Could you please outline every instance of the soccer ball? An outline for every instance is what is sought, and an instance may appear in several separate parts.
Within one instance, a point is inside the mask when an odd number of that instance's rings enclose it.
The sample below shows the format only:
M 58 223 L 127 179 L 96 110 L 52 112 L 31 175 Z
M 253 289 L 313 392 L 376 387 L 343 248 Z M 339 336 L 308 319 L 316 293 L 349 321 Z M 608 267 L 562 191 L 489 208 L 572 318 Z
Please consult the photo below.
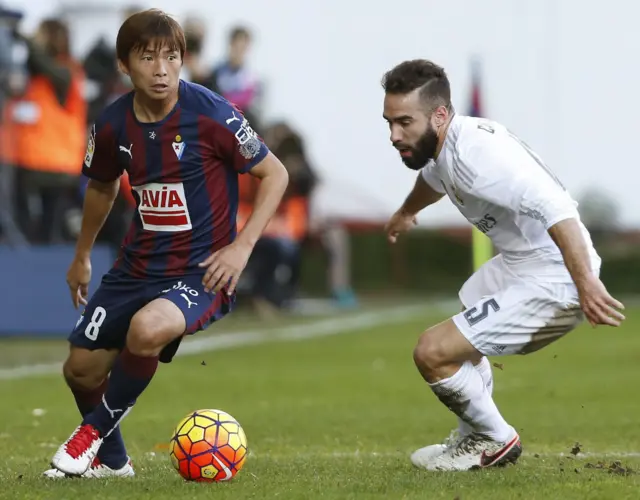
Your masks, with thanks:
M 203 482 L 216 482 L 229 480 L 237 474 L 244 464 L 247 452 L 247 441 L 243 428 L 232 416 L 223 411 L 212 409 L 202 409 L 189 414 L 183 418 L 177 426 L 169 444 L 170 456 L 172 462 L 177 471 L 185 480 Z

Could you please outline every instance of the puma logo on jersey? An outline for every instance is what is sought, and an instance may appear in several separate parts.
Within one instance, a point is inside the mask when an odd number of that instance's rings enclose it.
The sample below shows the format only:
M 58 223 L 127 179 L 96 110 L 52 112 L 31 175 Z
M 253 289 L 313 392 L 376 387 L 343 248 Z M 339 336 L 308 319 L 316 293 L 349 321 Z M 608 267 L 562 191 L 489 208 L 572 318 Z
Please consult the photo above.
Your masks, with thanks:
M 119 150 L 122 152 L 126 152 L 130 157 L 132 160 L 132 148 L 133 144 L 131 144 L 129 148 L 127 148 L 121 145 L 119 146 Z
M 228 125 L 234 122 L 235 121 L 242 121 L 236 116 L 235 112 L 232 112 L 232 117 L 226 120 L 226 124 Z

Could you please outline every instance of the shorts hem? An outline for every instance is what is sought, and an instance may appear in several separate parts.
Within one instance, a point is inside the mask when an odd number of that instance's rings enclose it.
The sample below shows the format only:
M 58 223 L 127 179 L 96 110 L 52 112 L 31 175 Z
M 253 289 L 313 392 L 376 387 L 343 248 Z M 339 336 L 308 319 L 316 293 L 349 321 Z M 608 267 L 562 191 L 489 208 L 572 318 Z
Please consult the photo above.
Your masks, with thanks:
M 499 353 L 488 353 L 478 345 L 478 342 L 473 338 L 476 336 L 470 335 L 466 327 L 467 323 L 463 316 L 463 313 L 458 313 L 451 318 L 458 330 L 461 334 L 478 352 L 484 356 L 495 355 Z

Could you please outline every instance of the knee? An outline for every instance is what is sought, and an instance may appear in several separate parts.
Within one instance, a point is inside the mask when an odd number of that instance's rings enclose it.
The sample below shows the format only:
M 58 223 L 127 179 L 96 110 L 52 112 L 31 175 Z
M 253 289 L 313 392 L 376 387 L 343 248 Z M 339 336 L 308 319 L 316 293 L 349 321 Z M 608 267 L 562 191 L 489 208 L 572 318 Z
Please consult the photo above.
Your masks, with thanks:
M 157 355 L 165 344 L 163 332 L 165 321 L 161 314 L 156 311 L 143 309 L 134 315 L 130 323 L 126 344 L 129 351 L 133 354 L 140 356 L 153 356 Z
M 99 387 L 104 382 L 106 375 L 100 370 L 96 370 L 89 366 L 76 363 L 70 358 L 63 364 L 63 375 L 68 386 L 72 389 L 82 391 L 91 391 Z
M 436 370 L 447 365 L 449 361 L 443 343 L 438 340 L 437 336 L 433 335 L 429 330 L 421 335 L 413 353 L 413 358 L 416 365 L 421 371 L 425 370 L 429 371 Z

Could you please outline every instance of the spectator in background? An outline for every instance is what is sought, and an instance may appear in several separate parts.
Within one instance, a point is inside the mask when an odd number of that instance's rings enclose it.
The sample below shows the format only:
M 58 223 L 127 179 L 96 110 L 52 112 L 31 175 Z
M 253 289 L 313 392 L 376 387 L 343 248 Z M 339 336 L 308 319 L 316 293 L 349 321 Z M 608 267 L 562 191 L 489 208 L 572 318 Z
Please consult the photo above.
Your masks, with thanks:
M 83 64 L 89 84 L 89 96 L 87 124 L 90 128 L 105 107 L 126 93 L 132 91 L 132 85 L 128 76 L 120 72 L 118 68 L 115 47 L 109 44 L 105 38 L 101 37 L 89 51 Z M 117 250 L 120 246 L 125 235 L 132 215 L 135 208 L 135 201 L 132 195 L 128 175 L 125 171 L 120 180 L 120 192 L 97 238 L 97 242 L 108 244 Z M 82 216 L 82 209 L 77 209 L 72 212 L 71 220 L 72 232 L 74 236 L 79 233 Z M 143 9 L 135 5 L 131 5 L 123 10 L 123 21 Z M 80 180 L 80 198 L 83 198 L 88 180 L 83 175 Z
M 217 92 L 233 103 L 241 110 L 258 133 L 262 133 L 260 122 L 259 110 L 260 86 L 258 80 L 247 66 L 246 59 L 252 40 L 250 31 L 244 27 L 236 27 L 230 33 L 227 60 L 215 68 L 213 74 L 213 80 L 218 91 Z
M 28 50 L 27 66 L 28 80 L 23 93 L 11 99 L 6 107 L 3 144 L 10 144 L 11 148 L 2 148 L 3 163 L 17 167 L 16 172 L 17 208 L 16 212 L 19 224 L 29 240 L 36 243 L 50 243 L 62 241 L 65 231 L 65 211 L 77 194 L 77 185 L 86 146 L 86 103 L 83 96 L 84 70 L 70 55 L 69 30 L 60 19 L 47 19 L 41 23 L 34 37 L 28 38 L 16 32 L 16 36 L 24 41 Z
M 207 33 L 206 25 L 200 18 L 190 17 L 184 23 L 186 43 L 186 49 L 182 74 L 181 78 L 188 81 L 199 84 L 219 94 L 221 90 L 217 86 L 212 70 L 203 60 L 203 50 Z
M 351 249 L 348 229 L 338 220 L 326 220 L 320 222 L 317 228 L 312 226 L 311 231 L 318 234 L 322 242 L 323 246 L 329 254 L 329 269 L 328 280 L 332 295 L 339 307 L 347 309 L 357 307 L 358 305 L 358 300 L 351 286 Z
M 263 233 L 263 237 L 257 242 L 247 267 L 245 285 L 257 312 L 263 317 L 273 316 L 277 311 L 288 306 L 297 289 L 300 268 L 301 246 L 307 234 L 309 211 L 309 199 L 315 184 L 315 176 L 308 162 L 302 138 L 285 123 L 278 123 L 266 130 L 264 140 L 271 150 L 282 162 L 289 174 L 289 184 L 279 208 Z M 258 181 L 250 176 L 240 176 L 240 201 L 238 215 L 238 230 L 241 230 L 250 215 L 255 198 Z
M 348 308 L 356 307 L 359 303 L 351 287 L 350 262 L 350 247 L 348 230 L 337 220 L 312 221 L 310 210 L 310 199 L 319 182 L 317 174 L 311 169 L 301 136 L 284 123 L 278 123 L 265 130 L 265 141 L 276 153 L 282 160 L 289 172 L 290 180 L 290 190 L 294 190 L 305 202 L 299 206 L 304 206 L 304 224 L 305 240 L 309 240 L 311 235 L 319 239 L 324 249 L 329 255 L 328 283 L 333 297 L 339 307 Z M 297 201 L 293 201 L 288 211 L 292 214 L 295 210 Z M 296 273 L 293 280 L 297 284 L 298 277 Z
M 109 44 L 102 36 L 88 52 L 83 64 L 84 70 L 86 74 L 89 91 L 87 121 L 89 125 L 95 122 L 101 111 L 119 97 L 133 89 L 132 88 L 129 78 L 118 70 L 115 47 Z M 129 6 L 123 10 L 123 21 L 142 9 L 136 6 Z
M 287 308 L 297 291 L 303 250 L 309 241 L 318 240 L 329 255 L 328 284 L 337 306 L 343 308 L 357 307 L 358 301 L 351 287 L 349 234 L 346 228 L 337 220 L 312 221 L 310 210 L 310 200 L 319 182 L 318 177 L 310 165 L 302 137 L 286 123 L 280 122 L 267 127 L 264 134 L 265 143 L 281 160 L 289 174 L 289 185 L 277 212 L 264 232 L 251 257 L 240 290 L 250 296 L 257 313 L 265 318 L 273 317 L 278 311 Z M 249 176 L 240 176 L 240 200 L 238 214 L 238 231 L 242 228 L 251 213 L 255 197 L 256 181 Z
M 4 111 L 6 103 L 9 98 L 22 92 L 25 82 L 25 68 L 14 56 L 14 48 L 16 44 L 14 33 L 23 16 L 22 12 L 5 9 L 0 1 L 0 129 L 3 127 Z M 15 217 L 14 196 L 14 170 L 0 161 L 0 241 L 9 243 L 11 245 L 24 245 L 28 242 L 17 225 Z M 0 143 L 0 151 L 9 148 L 10 144 Z M 0 131 L 0 139 L 4 134 Z

